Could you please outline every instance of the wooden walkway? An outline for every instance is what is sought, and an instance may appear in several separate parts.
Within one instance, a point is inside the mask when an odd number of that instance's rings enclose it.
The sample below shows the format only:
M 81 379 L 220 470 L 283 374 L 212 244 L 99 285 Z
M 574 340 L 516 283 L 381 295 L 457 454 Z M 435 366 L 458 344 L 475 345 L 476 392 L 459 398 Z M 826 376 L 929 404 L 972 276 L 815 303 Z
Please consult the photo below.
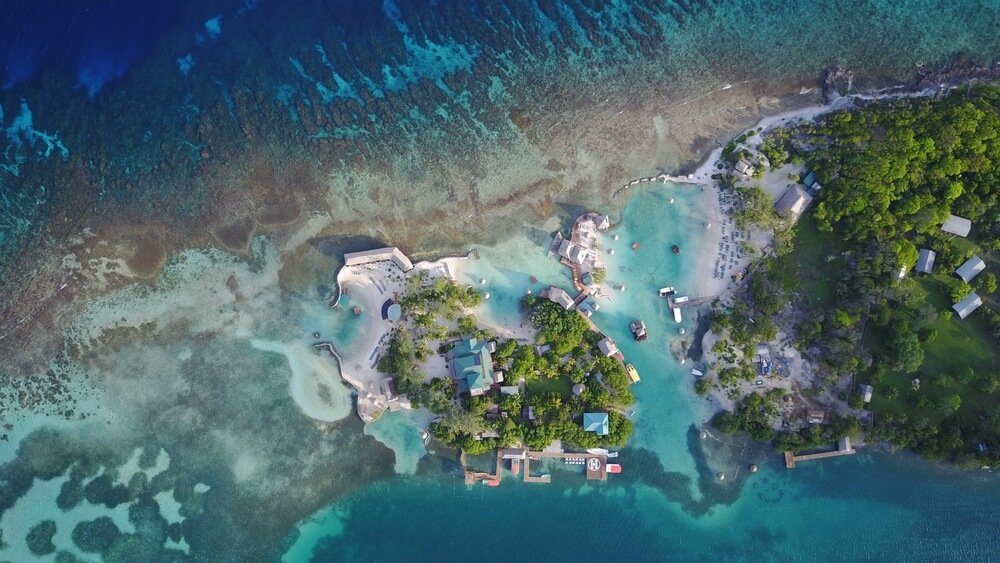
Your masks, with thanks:
M 538 451 L 529 451 L 527 457 L 524 462 L 524 478 L 525 482 L 549 482 L 552 480 L 547 477 L 529 477 L 530 461 L 542 458 L 549 458 L 577 460 L 583 460 L 586 470 L 587 480 L 606 480 L 607 476 L 607 456 L 598 454 L 582 453 L 550 452 Z
M 796 455 L 792 452 L 785 452 L 784 456 L 785 460 L 786 468 L 791 469 L 795 468 L 797 462 L 816 460 L 855 454 L 856 450 L 852 448 L 849 439 L 845 438 L 838 443 L 838 449 L 831 451 L 808 454 L 800 455 Z
M 582 460 L 588 480 L 607 480 L 607 456 L 599 454 L 533 451 L 527 451 L 524 459 L 513 459 L 512 463 L 520 464 L 520 469 L 523 473 L 522 480 L 527 483 L 551 483 L 550 475 L 531 476 L 531 461 L 538 461 L 543 458 L 570 460 Z M 470 470 L 465 466 L 464 453 L 461 459 L 464 470 L 464 480 L 466 485 L 472 485 L 484 481 L 501 481 L 503 472 L 503 456 L 501 450 L 496 450 L 495 474 Z

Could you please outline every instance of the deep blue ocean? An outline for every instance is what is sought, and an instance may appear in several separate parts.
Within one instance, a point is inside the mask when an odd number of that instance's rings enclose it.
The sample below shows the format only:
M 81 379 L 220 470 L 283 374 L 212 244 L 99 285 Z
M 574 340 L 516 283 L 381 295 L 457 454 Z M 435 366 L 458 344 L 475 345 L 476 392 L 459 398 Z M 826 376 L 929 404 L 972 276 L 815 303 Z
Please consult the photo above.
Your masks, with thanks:
M 663 192 L 637 190 L 615 200 L 609 194 L 624 181 L 694 160 L 740 126 L 783 107 L 816 103 L 823 71 L 839 65 L 854 71 L 858 89 L 913 83 L 925 69 L 973 62 L 989 65 L 1000 57 L 1000 0 L 939 1 L 611 0 L 302 0 L 110 1 L 0 0 L 0 320 L 0 561 L 251 561 L 455 561 L 477 559 L 672 561 L 994 561 L 1000 559 L 1000 482 L 988 471 L 962 473 L 901 454 L 870 452 L 785 470 L 778 457 L 739 442 L 703 449 L 694 430 L 700 423 L 686 372 L 663 347 L 629 350 L 650 380 L 637 392 L 640 423 L 633 446 L 622 452 L 623 476 L 594 486 L 573 472 L 556 470 L 549 486 L 465 487 L 450 455 L 427 455 L 412 474 L 397 474 L 394 451 L 365 432 L 359 420 L 309 421 L 290 397 L 289 382 L 302 358 L 261 351 L 250 344 L 257 338 L 307 348 L 314 338 L 348 339 L 354 330 L 324 303 L 342 249 L 380 239 L 423 257 L 484 243 L 495 274 L 511 281 L 509 303 L 522 293 L 547 233 L 585 206 L 601 206 L 643 240 L 696 242 L 699 221 L 682 195 L 670 212 Z M 150 281 L 134 276 L 104 296 L 104 283 L 150 239 L 170 250 L 161 275 Z M 37 289 L 63 285 L 82 301 L 78 310 L 36 322 L 49 339 L 13 339 L 33 324 Z M 717 482 L 713 456 L 733 454 L 760 464 L 761 472 Z M 641 292 L 680 272 L 662 268 L 645 278 L 625 264 L 618 274 Z M 286 232 L 262 213 L 291 202 L 301 212 Z

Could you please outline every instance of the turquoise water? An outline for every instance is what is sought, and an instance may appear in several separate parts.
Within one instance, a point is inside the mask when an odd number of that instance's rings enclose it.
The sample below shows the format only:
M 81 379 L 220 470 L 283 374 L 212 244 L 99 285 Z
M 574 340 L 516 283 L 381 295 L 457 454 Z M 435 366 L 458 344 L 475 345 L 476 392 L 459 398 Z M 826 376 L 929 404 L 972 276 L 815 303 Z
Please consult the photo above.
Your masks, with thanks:
M 678 337 L 678 327 L 655 289 L 668 284 L 695 298 L 693 272 L 707 216 L 699 187 L 655 184 L 633 194 L 613 232 L 620 240 L 605 239 L 604 255 L 611 284 L 626 283 L 626 290 L 601 300 L 594 321 L 616 339 L 627 359 L 638 367 L 643 380 L 634 387 L 636 432 L 619 459 L 625 472 L 604 483 L 588 483 L 578 471 L 554 470 L 551 485 L 524 484 L 508 475 L 500 487 L 465 486 L 454 460 L 427 456 L 418 474 L 373 484 L 304 521 L 285 561 L 326 560 L 464 561 L 490 553 L 533 560 L 608 559 L 648 561 L 756 560 L 837 561 L 913 558 L 920 560 L 989 560 L 1000 554 L 995 522 L 1000 513 L 1000 484 L 991 474 L 954 472 L 905 454 L 893 455 L 864 451 L 856 456 L 802 464 L 793 471 L 786 470 L 778 454 L 749 445 L 734 459 L 707 456 L 694 428 L 704 423 L 687 365 L 681 366 L 668 352 L 668 342 Z M 463 263 L 458 279 L 474 285 L 485 279 L 491 295 L 488 317 L 503 322 L 518 322 L 517 303 L 528 288 L 536 291 L 551 282 L 571 289 L 568 273 L 538 245 L 522 237 L 499 249 L 479 249 L 480 259 Z M 645 320 L 650 338 L 638 344 L 629 337 L 628 324 L 634 317 Z M 729 482 L 717 483 L 714 474 L 724 467 Z M 750 460 L 762 468 L 754 475 L 744 470 Z M 687 317 L 681 325 L 693 332 L 694 321 Z M 669 252 L 674 243 L 683 247 L 680 256 Z M 529 274 L 540 280 L 530 285 Z
M 861 455 L 802 466 L 792 472 L 767 466 L 749 480 L 739 499 L 731 506 L 715 508 L 709 515 L 692 519 L 659 492 L 642 483 L 643 476 L 628 473 L 598 486 L 557 474 L 558 483 L 540 486 L 507 481 L 499 488 L 480 487 L 467 490 L 458 479 L 449 480 L 433 476 L 403 478 L 373 485 L 334 506 L 321 522 L 332 532 L 317 543 L 313 560 L 394 561 L 462 561 L 482 559 L 484 553 L 546 561 L 582 560 L 663 561 L 856 561 L 860 560 L 973 561 L 995 560 L 1000 546 L 996 531 L 1000 491 L 993 480 L 936 470 L 907 455 Z M 304 550 L 287 560 L 306 561 Z
M 954 476 L 908 457 L 862 456 L 788 471 L 774 470 L 754 448 L 696 439 L 704 415 L 688 374 L 666 351 L 678 329 L 652 291 L 668 283 L 689 294 L 700 222 L 695 193 L 671 186 L 650 188 L 628 201 L 610 196 L 621 183 L 693 159 L 734 128 L 785 106 L 817 103 L 817 78 L 831 65 L 845 65 L 868 87 L 907 81 L 917 64 L 944 65 L 957 53 L 986 64 L 998 56 L 1000 1 L 825 1 L 531 1 L 207 0 L 177 4 L 176 18 L 143 27 L 111 1 L 75 6 L 36 2 L 41 24 L 28 25 L 21 9 L 3 16 L 0 141 L 0 336 L 28 331 L 0 342 L 0 531 L 0 559 L 27 560 L 23 530 L 52 514 L 57 549 L 84 559 L 241 561 L 272 558 L 294 543 L 291 560 L 307 559 L 317 541 L 325 560 L 482 557 L 482 546 L 516 550 L 528 558 L 738 559 L 751 557 L 820 560 L 893 558 L 988 559 L 998 551 L 989 529 L 998 484 L 980 476 Z M 570 283 L 564 268 L 544 255 L 547 234 L 584 204 L 624 218 L 609 277 L 629 286 L 595 316 L 641 371 L 633 446 L 623 454 L 624 476 L 595 488 L 564 472 L 543 490 L 511 482 L 496 490 L 463 488 L 452 459 L 438 457 L 418 439 L 426 418 L 419 413 L 393 414 L 364 430 L 357 417 L 309 419 L 291 384 L 334 373 L 307 348 L 318 338 L 348 349 L 366 325 L 346 308 L 330 311 L 324 303 L 339 252 L 323 251 L 325 235 L 367 235 L 420 256 L 478 248 L 481 259 L 464 264 L 461 279 L 492 293 L 484 316 L 500 327 L 520 324 L 515 305 L 526 290 Z M 100 271 L 130 257 L 135 242 L 152 237 L 177 250 L 162 277 L 102 297 L 80 298 L 102 284 Z M 262 227 L 246 257 L 211 249 L 212 229 L 252 217 L 285 197 L 300 205 L 311 226 Z M 111 486 L 135 450 L 170 452 L 167 470 Z M 71 538 L 76 519 L 106 515 L 116 523 L 89 552 Z M 765 466 L 741 491 L 734 470 L 744 457 Z M 647 321 L 652 337 L 642 345 L 631 342 L 626 326 L 633 317 Z M 49 315 L 47 295 L 60 302 L 74 298 L 82 313 Z M 115 36 L 144 39 L 124 59 Z M 96 47 L 72 40 L 83 30 L 98 37 Z M 253 341 L 271 342 L 285 356 L 253 348 Z M 678 258 L 665 251 L 675 241 L 685 250 Z M 713 477 L 720 467 L 731 476 L 721 485 Z M 71 49 L 72 61 L 51 61 Z M 44 62 L 26 60 L 41 48 Z M 87 498 L 69 504 L 82 487 Z

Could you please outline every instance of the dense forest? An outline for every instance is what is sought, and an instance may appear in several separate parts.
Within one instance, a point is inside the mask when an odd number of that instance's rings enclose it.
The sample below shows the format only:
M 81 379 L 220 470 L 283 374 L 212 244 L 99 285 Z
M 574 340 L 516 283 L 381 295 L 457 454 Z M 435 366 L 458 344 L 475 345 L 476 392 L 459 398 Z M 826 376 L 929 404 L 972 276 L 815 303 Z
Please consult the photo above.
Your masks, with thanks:
M 848 384 L 852 391 L 840 394 L 859 413 L 875 413 L 867 434 L 870 441 L 887 441 L 934 459 L 949 459 L 965 466 L 1000 465 L 1000 318 L 996 278 L 1000 265 L 1000 87 L 982 86 L 935 98 L 915 98 L 873 102 L 864 107 L 830 113 L 813 122 L 769 132 L 760 149 L 774 168 L 795 160 L 814 172 L 822 187 L 809 211 L 787 233 L 779 233 L 775 252 L 760 263 L 732 311 L 716 311 L 711 322 L 742 347 L 764 339 L 774 327 L 749 325 L 744 319 L 776 316 L 787 301 L 798 314 L 794 334 L 796 346 L 817 363 L 827 385 Z M 748 413 L 762 412 L 764 400 L 721 418 L 731 431 L 760 427 Z M 988 268 L 968 284 L 954 274 L 956 268 L 973 255 L 984 259 Z M 975 290 L 985 304 L 963 321 L 953 313 L 950 306 Z M 973 227 L 967 239 L 941 231 L 941 226 L 951 213 L 971 220 Z M 921 247 L 937 253 L 933 274 L 917 274 L 913 270 Z M 790 450 L 812 441 L 805 436 L 778 435 L 776 445 Z M 858 383 L 869 383 L 876 389 L 871 404 L 865 405 L 854 389 Z M 837 418 L 841 431 L 852 429 Z M 741 412 L 748 424 L 737 424 Z

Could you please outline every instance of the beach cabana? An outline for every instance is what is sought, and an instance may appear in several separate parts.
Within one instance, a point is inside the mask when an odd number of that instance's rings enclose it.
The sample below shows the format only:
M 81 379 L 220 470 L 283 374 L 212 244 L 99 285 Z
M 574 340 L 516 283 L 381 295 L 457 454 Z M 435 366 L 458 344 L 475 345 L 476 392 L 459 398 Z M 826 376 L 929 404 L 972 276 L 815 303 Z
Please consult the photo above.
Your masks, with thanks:
M 977 256 L 973 256 L 959 267 L 955 272 L 961 279 L 967 283 L 973 279 L 986 268 L 986 266 L 983 260 Z
M 927 274 L 931 274 L 933 270 L 936 254 L 934 251 L 927 249 L 920 249 L 918 258 L 915 269 L 919 272 Z
M 949 215 L 949 218 L 941 225 L 941 230 L 948 233 L 963 237 L 967 237 L 971 229 L 971 220 L 954 215 Z
M 607 435 L 609 432 L 609 415 L 605 412 L 599 413 L 584 413 L 583 418 L 583 429 L 588 432 L 593 432 L 601 436 Z
M 783 212 L 789 214 L 793 217 L 796 218 L 805 210 L 812 198 L 798 185 L 790 186 L 775 205 L 775 210 L 780 213 Z
M 960 319 L 964 319 L 982 305 L 982 299 L 974 292 L 968 295 L 960 301 L 953 305 L 953 309 L 958 315 Z
M 566 291 L 561 288 L 554 286 L 549 286 L 545 291 L 543 296 L 559 305 L 564 309 L 569 310 L 574 306 L 574 300 Z
M 612 356 L 618 353 L 619 351 L 615 342 L 609 337 L 606 337 L 598 342 L 599 351 L 606 356 Z
M 734 168 L 737 172 L 746 176 L 752 176 L 754 173 L 754 169 L 751 163 L 745 159 L 741 159 L 735 164 Z

